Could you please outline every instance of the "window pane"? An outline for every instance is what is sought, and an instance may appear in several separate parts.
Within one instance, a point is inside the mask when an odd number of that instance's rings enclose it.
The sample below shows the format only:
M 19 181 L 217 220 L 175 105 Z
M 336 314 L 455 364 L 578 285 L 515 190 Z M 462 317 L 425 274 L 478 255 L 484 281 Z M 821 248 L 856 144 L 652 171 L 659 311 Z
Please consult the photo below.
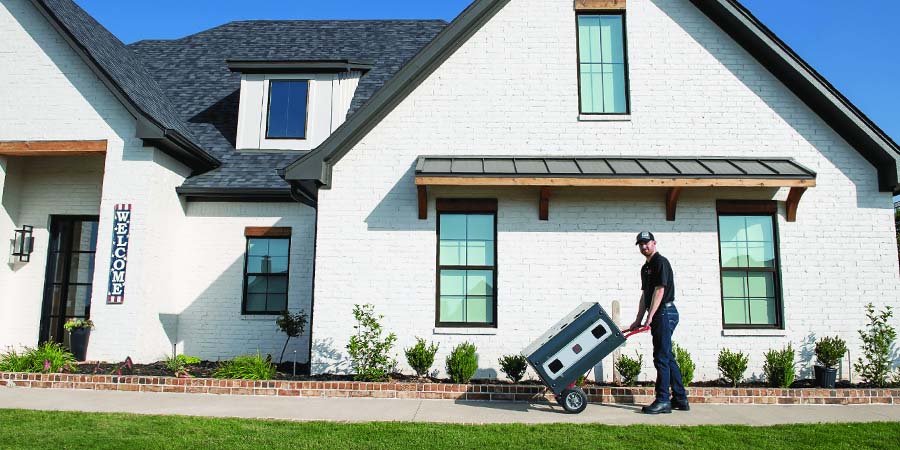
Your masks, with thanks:
M 747 258 L 745 252 L 746 248 L 743 243 L 729 242 L 723 242 L 720 244 L 722 254 L 721 259 L 722 267 L 747 267 Z
M 247 301 L 246 310 L 249 312 L 260 312 L 265 311 L 266 305 L 266 294 L 247 294 Z
M 592 54 L 592 49 L 596 47 L 600 36 L 593 36 L 591 31 L 599 29 L 600 20 L 598 16 L 578 16 L 579 48 L 579 57 L 581 62 L 599 62 L 599 58 L 595 60 Z
M 73 229 L 73 250 L 78 251 L 96 251 L 97 231 L 98 223 L 91 221 L 85 221 L 83 222 L 75 222 Z
M 768 216 L 745 216 L 746 239 L 749 241 L 773 242 L 773 230 L 772 217 Z
M 267 278 L 264 276 L 247 276 L 247 293 L 266 293 L 267 287 Z
M 267 278 L 267 293 L 275 293 L 282 294 L 287 292 L 287 277 L 277 276 L 271 276 Z
M 745 275 L 742 273 L 724 273 L 722 277 L 723 297 L 746 297 L 747 295 L 745 279 Z
M 269 248 L 268 252 L 269 256 L 276 257 L 287 257 L 289 250 L 289 239 L 270 239 L 269 242 Z
M 774 274 L 770 273 L 747 273 L 748 281 L 748 297 L 775 297 Z
M 719 216 L 720 234 L 720 242 L 739 242 L 746 241 L 745 224 L 745 216 Z
M 287 273 L 288 269 L 288 257 L 269 257 L 269 273 Z
M 286 310 L 287 298 L 287 293 L 277 294 L 273 294 L 271 293 L 267 295 L 267 304 L 266 311 L 273 312 L 280 312 Z
M 776 324 L 775 304 L 775 298 L 749 298 L 750 313 L 750 323 L 756 325 L 772 325 Z
M 750 323 L 747 314 L 747 300 L 742 298 L 723 298 L 724 319 L 726 324 L 737 325 L 741 325 Z
M 467 246 L 467 265 L 474 266 L 494 266 L 494 261 L 493 257 L 494 249 L 494 245 L 493 241 L 475 241 L 469 240 Z
M 467 271 L 466 282 L 466 295 L 471 296 L 476 295 L 480 296 L 493 294 L 493 271 Z
M 440 309 L 439 320 L 442 322 L 464 322 L 464 307 L 465 297 L 459 296 L 442 296 L 440 298 Z
M 772 243 L 758 242 L 748 242 L 746 250 L 747 256 L 747 267 L 774 267 L 774 251 Z
M 247 264 L 246 273 L 264 273 L 267 272 L 263 270 L 264 262 L 267 258 L 263 256 L 248 256 L 247 260 Z M 266 267 L 268 267 L 268 263 L 266 260 Z
M 466 238 L 470 240 L 481 240 L 492 241 L 494 238 L 494 219 L 493 215 L 469 215 L 467 218 L 467 234 Z
M 465 289 L 466 271 L 456 270 L 442 270 L 440 276 L 440 292 L 441 296 L 449 295 L 458 296 L 465 295 Z
M 602 62 L 607 63 L 624 63 L 622 16 L 601 16 L 599 22 L 601 38 Z
M 460 214 L 440 214 L 440 240 L 464 240 L 467 238 L 466 227 L 466 215 Z
M 248 241 L 248 254 L 254 256 L 264 256 L 268 255 L 269 249 L 269 239 L 251 238 Z
M 92 290 L 92 286 L 88 285 L 82 286 L 69 286 L 68 298 L 66 308 L 66 315 L 71 316 L 84 317 L 86 312 L 87 307 L 90 303 L 90 299 Z
M 91 283 L 94 267 L 95 253 L 73 253 L 71 257 L 69 282 L 76 283 Z
M 307 105 L 308 81 L 270 81 L 270 91 L 267 138 L 305 138 L 305 132 L 307 116 Z
M 493 304 L 492 297 L 473 297 L 469 296 L 466 301 L 466 322 L 475 323 L 489 323 L 493 322 Z
M 440 265 L 466 265 L 466 258 L 465 254 L 466 244 L 465 240 L 440 240 Z

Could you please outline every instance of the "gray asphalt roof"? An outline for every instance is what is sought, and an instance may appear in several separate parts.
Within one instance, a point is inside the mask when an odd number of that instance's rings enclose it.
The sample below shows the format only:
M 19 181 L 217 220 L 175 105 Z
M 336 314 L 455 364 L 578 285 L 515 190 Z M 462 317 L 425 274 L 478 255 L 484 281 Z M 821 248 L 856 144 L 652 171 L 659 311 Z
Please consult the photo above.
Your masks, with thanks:
M 190 178 L 184 183 L 184 187 L 225 188 L 289 188 L 289 184 L 277 175 L 276 168 L 283 167 L 306 152 L 236 152 L 235 148 L 240 80 L 241 74 L 229 71 L 226 60 L 369 60 L 375 66 L 363 76 L 351 104 L 349 116 L 361 107 L 394 73 L 446 26 L 446 22 L 437 20 L 388 20 L 384 21 L 245 21 L 233 22 L 176 40 L 156 40 L 140 41 L 128 46 L 141 61 L 184 119 L 200 146 L 222 162 L 221 168 Z
M 177 132 L 187 139 L 196 143 L 195 137 L 167 95 L 143 64 L 140 58 L 131 51 L 117 38 L 71 0 L 33 0 L 39 3 L 66 29 L 89 56 L 137 109 L 162 126 Z
M 594 178 L 617 177 L 718 178 L 769 178 L 814 179 L 817 174 L 788 158 L 722 158 L 700 157 L 696 158 L 680 157 L 610 157 L 588 156 L 558 157 L 518 156 L 420 156 L 417 161 L 416 176 L 428 176 L 561 177 L 589 177 Z

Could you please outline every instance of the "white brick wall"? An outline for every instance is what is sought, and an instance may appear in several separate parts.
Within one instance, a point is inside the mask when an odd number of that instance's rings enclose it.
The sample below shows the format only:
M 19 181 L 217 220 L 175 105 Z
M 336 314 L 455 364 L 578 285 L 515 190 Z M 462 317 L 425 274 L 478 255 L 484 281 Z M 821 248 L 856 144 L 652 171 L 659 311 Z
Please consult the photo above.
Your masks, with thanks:
M 868 301 L 897 304 L 900 293 L 890 194 L 877 192 L 875 169 L 751 57 L 688 2 L 672 0 L 630 0 L 627 21 L 632 118 L 623 122 L 578 122 L 574 13 L 571 0 L 514 0 L 422 84 L 335 166 L 333 188 L 320 194 L 316 279 L 313 371 L 347 370 L 345 345 L 352 330 L 352 304 L 373 302 L 387 329 L 399 335 L 397 354 L 403 368 L 402 348 L 412 344 L 416 335 L 441 343 L 437 369 L 453 345 L 466 339 L 478 345 L 483 376 L 497 373 L 499 355 L 517 352 L 580 301 L 599 301 L 607 310 L 615 299 L 621 301 L 623 322 L 630 323 L 636 311 L 642 258 L 633 245 L 635 232 L 650 228 L 658 238 L 660 251 L 674 263 L 681 322 L 674 338 L 695 355 L 698 379 L 717 378 L 716 355 L 721 347 L 750 351 L 751 375 L 759 375 L 765 350 L 792 342 L 797 349 L 811 336 L 841 334 L 858 356 L 858 330 L 865 322 L 863 304 Z M 779 231 L 786 330 L 782 336 L 722 336 L 715 199 L 786 199 L 786 190 L 686 189 L 679 203 L 677 222 L 665 222 L 664 191 L 653 189 L 554 189 L 547 223 L 537 220 L 538 190 L 533 188 L 430 189 L 428 221 L 417 220 L 413 168 L 417 154 L 451 154 L 788 156 L 818 172 L 818 186 L 809 190 L 800 204 L 797 222 L 785 223 L 781 204 Z M 498 328 L 495 335 L 435 335 L 435 197 L 498 197 Z M 643 378 L 654 378 L 649 337 L 641 336 L 624 350 L 645 354 Z M 803 353 L 802 369 L 808 370 L 809 353 Z
M 30 3 L 25 0 L 1 0 L 0 15 L 0 140 L 108 140 L 107 157 L 0 158 L 0 239 L 11 239 L 15 226 L 35 224 L 35 252 L 28 264 L 0 264 L 0 349 L 37 344 L 50 214 L 87 214 L 100 216 L 91 315 L 97 326 L 92 334 L 87 358 L 117 362 L 130 355 L 136 363 L 154 361 L 171 352 L 173 339 L 179 344 L 178 351 L 214 360 L 257 351 L 278 355 L 284 342 L 271 317 L 264 320 L 248 320 L 240 316 L 245 226 L 292 226 L 294 231 L 291 262 L 290 307 L 309 311 L 315 219 L 311 209 L 297 204 L 183 204 L 174 192 L 190 171 L 180 163 L 135 139 L 135 120 Z M 106 305 L 113 208 L 118 203 L 134 204 L 129 246 L 125 304 Z M 307 338 L 300 338 L 290 346 L 302 361 L 307 360 Z

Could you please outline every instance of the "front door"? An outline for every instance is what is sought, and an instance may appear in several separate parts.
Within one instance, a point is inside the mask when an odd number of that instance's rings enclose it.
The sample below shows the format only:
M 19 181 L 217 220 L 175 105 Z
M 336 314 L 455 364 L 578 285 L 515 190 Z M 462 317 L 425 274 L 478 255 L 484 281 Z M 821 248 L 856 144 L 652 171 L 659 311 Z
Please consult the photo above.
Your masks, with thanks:
M 90 318 L 90 305 L 97 239 L 98 216 L 69 216 L 53 215 L 50 222 L 50 239 L 44 289 L 40 334 L 40 342 L 57 342 L 69 347 L 67 334 L 62 326 L 69 318 Z

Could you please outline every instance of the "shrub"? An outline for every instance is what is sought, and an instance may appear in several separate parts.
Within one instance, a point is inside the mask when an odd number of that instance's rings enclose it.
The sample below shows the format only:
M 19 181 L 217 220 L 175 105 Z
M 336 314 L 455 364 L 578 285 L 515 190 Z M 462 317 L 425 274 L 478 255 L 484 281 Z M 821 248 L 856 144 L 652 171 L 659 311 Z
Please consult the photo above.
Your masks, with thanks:
M 258 351 L 256 355 L 247 355 L 239 356 L 230 361 L 226 362 L 213 373 L 214 378 L 230 379 L 259 380 L 268 380 L 274 378 L 276 371 L 275 365 L 271 362 L 271 354 L 264 358 L 262 358 Z
M 643 360 L 641 354 L 636 354 L 637 359 L 630 358 L 629 356 L 623 354 L 614 362 L 615 369 L 619 372 L 623 379 L 623 383 L 627 386 L 633 386 L 635 383 L 641 371 Z
M 770 349 L 765 355 L 765 361 L 763 370 L 770 386 L 775 387 L 788 388 L 793 383 L 795 376 L 795 352 L 790 343 L 781 350 L 774 350 Z
M 275 321 L 280 330 L 286 334 L 287 338 L 278 361 L 283 362 L 283 356 L 289 342 L 292 337 L 299 337 L 303 332 L 307 324 L 307 315 L 302 311 L 292 314 L 288 311 L 284 311 L 284 313 Z
M 434 363 L 435 355 L 439 348 L 437 344 L 432 343 L 427 346 L 424 339 L 416 337 L 417 343 L 412 348 L 405 349 L 405 353 L 408 363 L 413 369 L 418 377 L 426 375 Z
M 75 358 L 69 351 L 59 344 L 50 342 L 46 342 L 34 348 L 26 347 L 22 354 L 18 354 L 15 350 L 11 350 L 0 356 L 0 371 L 15 372 L 46 373 L 54 373 L 69 370 L 76 362 Z
M 71 332 L 75 329 L 85 328 L 90 329 L 94 329 L 94 323 L 89 319 L 80 319 L 72 318 L 65 322 L 63 326 L 65 330 Z
M 692 360 L 691 355 L 688 351 L 676 344 L 673 344 L 673 351 L 677 363 L 680 369 L 684 386 L 688 386 L 693 381 L 695 369 L 696 368 L 695 364 Z
M 200 358 L 181 354 L 172 357 L 166 357 L 164 361 L 166 368 L 172 372 L 177 377 L 186 377 L 190 376 L 187 365 L 200 363 Z
M 876 313 L 873 303 L 869 303 L 866 307 L 866 314 L 869 320 L 868 330 L 858 330 L 863 343 L 863 355 L 854 366 L 855 370 L 859 373 L 865 381 L 879 387 L 886 386 L 887 378 L 891 370 L 890 349 L 896 337 L 896 331 L 889 323 L 892 313 L 891 307 L 887 305 L 882 312 Z
M 383 316 L 375 317 L 373 304 L 361 305 L 354 305 L 353 314 L 358 324 L 353 327 L 357 330 L 355 335 L 351 336 L 347 349 L 350 355 L 356 373 L 355 378 L 361 381 L 382 381 L 387 379 L 390 372 L 397 363 L 390 357 L 389 353 L 396 339 L 395 333 L 390 333 L 382 338 L 383 329 L 379 321 Z
M 478 363 L 478 359 L 475 345 L 467 342 L 463 342 L 454 348 L 446 360 L 446 370 L 453 383 L 466 383 L 470 381 L 476 372 Z
M 514 355 L 505 355 L 498 359 L 501 369 L 501 370 L 509 379 L 515 383 L 518 383 L 523 378 L 528 366 L 526 357 L 521 354 L 516 354 Z
M 722 349 L 718 356 L 718 368 L 725 379 L 731 382 L 732 386 L 736 387 L 737 383 L 741 381 L 748 367 L 748 356 L 741 352 L 734 353 L 727 349 Z
M 840 360 L 847 351 L 846 344 L 844 340 L 837 336 L 833 337 L 827 337 L 827 336 L 816 342 L 815 353 L 820 364 L 827 368 L 833 368 L 838 364 Z

